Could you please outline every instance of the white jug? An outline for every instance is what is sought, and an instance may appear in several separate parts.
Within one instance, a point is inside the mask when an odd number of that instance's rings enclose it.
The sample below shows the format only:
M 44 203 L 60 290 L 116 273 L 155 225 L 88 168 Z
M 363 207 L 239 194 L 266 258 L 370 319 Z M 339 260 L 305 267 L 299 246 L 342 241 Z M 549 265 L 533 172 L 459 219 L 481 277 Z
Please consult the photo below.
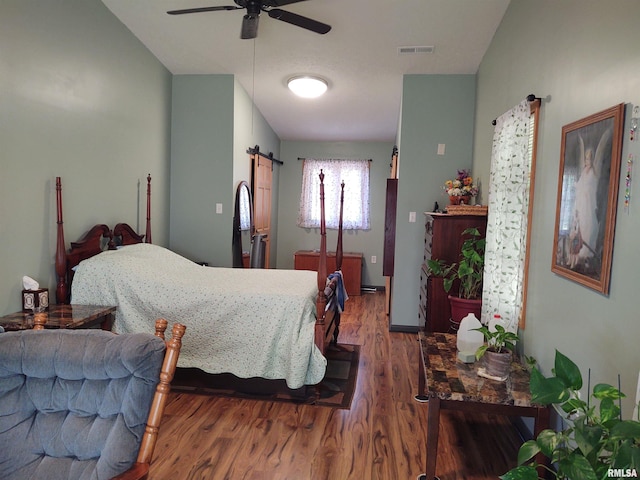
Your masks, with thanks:
M 473 313 L 470 313 L 461 320 L 457 335 L 457 348 L 459 352 L 459 358 L 464 361 L 470 363 L 474 362 L 476 350 L 484 344 L 484 336 L 481 332 L 473 330 L 482 327 L 481 322 L 477 319 Z

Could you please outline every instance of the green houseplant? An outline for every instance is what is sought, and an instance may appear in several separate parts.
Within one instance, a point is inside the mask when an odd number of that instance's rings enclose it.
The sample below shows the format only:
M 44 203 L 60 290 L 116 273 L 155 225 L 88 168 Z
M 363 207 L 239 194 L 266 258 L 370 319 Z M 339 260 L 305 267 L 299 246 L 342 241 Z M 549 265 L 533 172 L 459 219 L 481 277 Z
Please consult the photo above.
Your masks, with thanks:
M 541 453 L 557 466 L 557 471 L 544 466 L 556 479 L 583 480 L 601 480 L 607 478 L 639 477 L 640 473 L 640 424 L 638 420 L 621 420 L 619 406 L 615 403 L 625 395 L 618 389 L 608 384 L 595 385 L 586 402 L 580 398 L 579 391 L 582 387 L 582 377 L 577 365 L 556 350 L 554 374 L 546 379 L 537 368 L 532 369 L 530 387 L 533 402 L 544 405 L 552 405 L 567 415 L 567 427 L 558 432 L 548 429 L 541 432 L 536 439 L 525 442 L 519 450 L 517 467 L 499 478 L 503 480 L 538 480 L 538 475 L 533 457 Z M 598 401 L 598 406 L 591 403 L 591 398 Z
M 485 337 L 486 344 L 479 347 L 476 353 L 476 358 L 479 359 L 488 351 L 492 351 L 496 353 L 509 353 L 515 351 L 515 344 L 519 339 L 518 335 L 506 329 L 501 325 L 496 323 L 495 330 L 489 330 L 489 328 L 485 326 L 475 329 L 474 330 L 480 331 Z
M 477 228 L 469 228 L 462 232 L 462 236 L 468 236 L 462 244 L 459 261 L 448 265 L 443 260 L 435 259 L 431 259 L 427 260 L 429 271 L 435 276 L 442 277 L 445 291 L 449 293 L 452 288 L 455 281 L 460 280 L 458 296 L 465 299 L 477 299 L 481 298 L 484 262 L 485 244 L 485 240 Z
M 485 246 L 485 239 L 477 228 L 470 228 L 462 231 L 462 236 L 466 238 L 462 244 L 458 262 L 447 264 L 443 259 L 427 259 L 427 266 L 429 273 L 437 277 L 442 277 L 444 290 L 449 293 L 453 287 L 455 282 L 459 282 L 458 296 L 449 294 L 449 300 L 451 305 L 451 320 L 454 325 L 458 325 L 464 316 L 470 313 L 474 313 L 476 317 L 480 319 Z
M 486 355 L 485 366 L 487 373 L 492 376 L 503 378 L 507 376 L 510 370 L 512 354 L 515 350 L 515 344 L 519 339 L 518 335 L 506 329 L 501 325 L 496 323 L 494 331 L 485 326 L 475 329 L 483 333 L 486 343 L 478 348 L 476 352 L 476 359 L 479 359 Z

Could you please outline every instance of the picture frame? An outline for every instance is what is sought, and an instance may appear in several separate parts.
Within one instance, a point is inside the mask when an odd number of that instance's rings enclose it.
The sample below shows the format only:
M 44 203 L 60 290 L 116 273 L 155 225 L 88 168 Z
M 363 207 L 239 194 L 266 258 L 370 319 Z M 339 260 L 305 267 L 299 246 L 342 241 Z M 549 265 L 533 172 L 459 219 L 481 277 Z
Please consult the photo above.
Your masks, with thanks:
M 554 253 L 551 271 L 607 296 L 609 291 L 621 161 L 624 113 L 623 103 L 563 126 L 562 135 L 554 239 Z

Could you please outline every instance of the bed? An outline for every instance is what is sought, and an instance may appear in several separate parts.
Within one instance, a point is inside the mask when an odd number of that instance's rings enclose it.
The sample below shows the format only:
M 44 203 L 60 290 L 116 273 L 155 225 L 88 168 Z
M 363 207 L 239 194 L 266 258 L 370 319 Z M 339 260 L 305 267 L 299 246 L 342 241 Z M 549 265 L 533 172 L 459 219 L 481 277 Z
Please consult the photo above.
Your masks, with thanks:
M 326 261 L 326 230 L 324 222 L 324 174 L 320 174 L 321 205 L 320 260 L 318 272 L 283 270 L 207 267 L 199 265 L 165 248 L 151 244 L 150 206 L 151 190 L 151 177 L 147 176 L 147 218 L 145 235 L 140 235 L 127 224 L 121 223 L 110 229 L 106 224 L 95 225 L 67 251 L 64 238 L 61 178 L 56 179 L 57 205 L 56 296 L 59 303 L 118 305 L 114 329 L 118 334 L 146 330 L 156 317 L 164 317 L 186 324 L 190 331 L 190 341 L 183 346 L 179 367 L 187 369 L 195 368 L 211 374 L 229 373 L 241 378 L 284 379 L 290 390 L 319 383 L 324 375 L 327 360 L 323 356 L 330 343 L 337 341 L 340 313 L 336 291 L 340 286 L 340 276 L 328 280 Z M 338 231 L 337 262 L 341 266 L 342 248 L 342 230 Z

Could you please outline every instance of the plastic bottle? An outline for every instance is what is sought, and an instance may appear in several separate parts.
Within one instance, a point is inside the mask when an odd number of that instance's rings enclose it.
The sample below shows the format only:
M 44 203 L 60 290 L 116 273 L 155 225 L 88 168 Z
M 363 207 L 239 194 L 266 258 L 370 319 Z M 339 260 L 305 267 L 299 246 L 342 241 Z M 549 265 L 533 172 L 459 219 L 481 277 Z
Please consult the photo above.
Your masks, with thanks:
M 494 314 L 492 319 L 489 322 L 489 323 L 488 327 L 489 331 L 495 331 L 495 325 L 498 324 L 503 324 L 502 319 L 500 314 Z

